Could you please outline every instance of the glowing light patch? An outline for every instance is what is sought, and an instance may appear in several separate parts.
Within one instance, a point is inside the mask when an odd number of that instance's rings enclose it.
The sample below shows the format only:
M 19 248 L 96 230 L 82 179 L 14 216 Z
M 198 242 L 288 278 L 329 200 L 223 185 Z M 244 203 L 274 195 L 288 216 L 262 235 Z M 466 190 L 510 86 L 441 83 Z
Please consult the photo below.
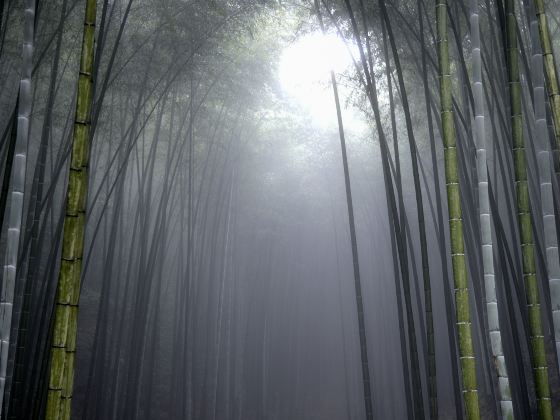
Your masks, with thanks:
M 279 69 L 279 75 L 282 86 L 286 93 L 311 114 L 313 120 L 322 126 L 336 124 L 336 110 L 334 104 L 332 88 L 330 84 L 330 74 L 331 68 L 336 73 L 340 73 L 348 69 L 352 63 L 352 58 L 343 40 L 333 34 L 323 34 L 319 31 L 304 36 L 286 48 L 282 53 Z

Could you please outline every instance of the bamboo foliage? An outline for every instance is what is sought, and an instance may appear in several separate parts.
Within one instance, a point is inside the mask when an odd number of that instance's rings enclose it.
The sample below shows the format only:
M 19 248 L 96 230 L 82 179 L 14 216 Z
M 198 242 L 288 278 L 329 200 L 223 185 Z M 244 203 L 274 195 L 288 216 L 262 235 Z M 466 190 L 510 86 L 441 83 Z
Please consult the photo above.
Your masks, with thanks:
M 529 322 L 529 334 L 532 357 L 532 366 L 536 392 L 539 415 L 541 419 L 552 419 L 552 412 L 544 338 L 541 318 L 540 301 L 536 271 L 535 250 L 531 222 L 531 207 L 529 193 L 527 166 L 523 130 L 521 91 L 521 86 L 519 72 L 519 54 L 517 42 L 517 25 L 514 0 L 505 0 L 506 28 L 506 54 L 508 70 L 511 128 L 516 193 L 517 199 L 517 216 L 520 235 L 522 256 L 522 265 Z
M 459 174 L 458 170 L 456 137 L 453 113 L 452 87 L 447 28 L 448 9 L 446 0 L 438 0 L 436 4 L 437 34 L 437 41 L 439 70 L 442 131 L 444 147 L 445 173 L 449 218 L 449 222 L 451 246 L 451 255 L 455 288 L 456 324 L 458 332 L 459 354 L 462 376 L 463 395 L 467 419 L 472 420 L 480 419 L 475 361 L 475 357 L 472 340 L 472 329 L 470 317 L 468 283 L 464 249 L 462 213 L 460 197 Z
M 487 159 L 487 144 L 485 129 L 485 120 L 480 37 L 480 18 L 478 0 L 472 0 L 470 20 L 471 32 L 472 64 L 472 89 L 474 100 L 474 120 L 473 135 L 476 148 L 478 188 L 479 213 L 483 268 L 488 326 L 492 353 L 498 378 L 498 382 L 501 413 L 503 419 L 513 419 L 514 415 L 509 380 L 502 342 L 498 301 L 496 290 L 492 233 L 492 217 L 490 207 Z
M 96 0 L 87 0 L 85 11 L 84 26 L 78 82 L 76 108 L 73 132 L 73 138 L 64 222 L 63 241 L 60 272 L 58 278 L 53 335 L 51 344 L 50 369 L 48 388 L 46 419 L 51 420 L 59 419 L 64 420 L 70 418 L 77 330 L 78 306 L 85 226 L 85 216 L 87 199 L 90 122 L 90 118 L 93 94 L 93 82 L 92 77 L 94 54 L 96 11 Z
M 19 87 L 17 130 L 11 178 L 11 192 L 10 197 L 11 205 L 8 217 L 8 230 L 5 262 L 2 280 L 2 288 L 0 304 L 0 408 L 2 404 L 7 378 L 7 364 L 10 345 L 10 335 L 14 298 L 14 293 L 18 266 L 19 248 L 23 210 L 26 174 L 27 151 L 29 138 L 30 118 L 32 103 L 31 82 L 33 63 L 33 53 L 36 0 L 26 0 L 24 12 L 24 27 L 22 57 L 22 72 Z

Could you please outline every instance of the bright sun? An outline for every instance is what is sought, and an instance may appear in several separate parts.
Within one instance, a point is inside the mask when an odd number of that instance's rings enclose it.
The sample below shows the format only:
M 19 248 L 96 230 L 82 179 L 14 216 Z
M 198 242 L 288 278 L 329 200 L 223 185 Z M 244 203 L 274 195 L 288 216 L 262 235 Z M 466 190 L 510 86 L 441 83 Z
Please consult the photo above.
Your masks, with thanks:
M 330 125 L 336 117 L 330 81 L 330 69 L 338 73 L 345 71 L 352 63 L 352 58 L 343 40 L 333 34 L 323 34 L 319 31 L 304 36 L 289 46 L 283 51 L 280 62 L 279 71 L 280 80 L 283 88 L 290 97 L 297 101 L 299 105 L 308 110 L 316 122 L 323 126 Z

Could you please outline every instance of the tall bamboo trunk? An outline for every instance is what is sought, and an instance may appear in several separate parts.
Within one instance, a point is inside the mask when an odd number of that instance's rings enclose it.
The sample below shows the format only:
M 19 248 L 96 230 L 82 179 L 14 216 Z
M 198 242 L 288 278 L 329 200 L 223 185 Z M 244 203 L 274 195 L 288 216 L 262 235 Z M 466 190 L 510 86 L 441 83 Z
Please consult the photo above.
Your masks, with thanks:
M 541 140 L 539 156 L 539 169 L 541 185 L 541 194 L 543 198 L 544 235 L 548 268 L 550 292 L 553 317 L 557 357 L 560 365 L 560 268 L 558 264 L 559 257 L 555 223 L 554 202 L 548 199 L 552 196 L 552 185 L 550 165 L 551 160 L 548 152 L 548 148 L 544 141 L 548 136 L 547 132 L 546 111 L 535 103 L 535 117 L 538 131 L 537 136 Z M 536 21 L 532 25 L 537 24 L 540 41 L 540 53 L 533 53 L 533 68 L 540 68 L 534 71 L 538 80 L 539 87 L 535 86 L 535 90 L 539 95 L 539 101 L 544 104 L 544 90 L 542 77 L 543 67 L 553 122 L 554 135 L 557 149 L 560 149 L 560 92 L 551 42 L 544 5 L 544 0 L 533 0 L 536 13 Z M 535 44 L 536 32 L 532 26 L 532 34 L 533 44 Z M 560 170 L 560 162 L 556 161 L 554 166 Z
M 424 288 L 424 307 L 426 327 L 427 375 L 430 418 L 434 419 L 438 417 L 436 371 L 435 342 L 434 337 L 431 283 L 427 241 L 426 236 L 424 209 L 420 180 L 418 160 L 418 152 L 415 139 L 411 114 L 402 70 L 394 34 L 386 7 L 385 0 L 379 0 L 381 12 L 386 24 L 397 73 L 400 93 L 405 118 L 410 151 L 417 211 L 421 256 L 423 284 Z M 422 404 L 419 411 L 424 411 Z M 422 397 L 420 389 L 420 397 Z
M 446 278 L 448 271 L 448 266 L 445 242 L 444 219 L 441 195 L 439 170 L 437 160 L 434 129 L 432 117 L 432 112 L 435 112 L 435 105 L 430 93 L 430 84 L 428 80 L 428 69 L 427 56 L 429 55 L 426 45 L 424 32 L 424 15 L 426 15 L 426 6 L 422 0 L 417 0 L 417 12 L 419 24 L 419 38 L 421 49 L 421 63 L 418 64 L 418 69 L 422 76 L 427 123 L 434 184 L 436 215 L 435 226 L 438 232 L 438 241 L 442 275 Z M 452 321 L 452 306 L 449 282 L 444 282 L 444 301 L 447 318 L 446 325 L 448 333 L 447 338 L 448 344 L 452 354 L 456 354 L 457 343 L 454 337 Z M 459 404 L 460 396 L 459 389 L 460 389 L 458 373 L 458 362 L 456 357 L 451 357 L 451 372 L 453 388 L 453 393 L 456 417 L 460 419 L 462 415 L 462 411 Z M 435 408 L 431 413 L 431 419 L 438 418 L 438 408 L 437 401 L 431 401 L 431 407 Z M 433 354 L 432 358 L 435 360 L 435 349 L 431 350 Z M 437 387 L 437 382 L 434 377 L 433 386 Z M 431 33 L 432 31 L 431 25 L 428 25 Z M 437 399 L 437 394 L 435 391 L 434 395 Z M 433 375 L 435 376 L 435 367 L 434 371 Z M 433 105 L 434 111 L 431 110 Z
M 546 78 L 546 85 L 549 98 L 553 122 L 554 133 L 556 142 L 556 148 L 560 151 L 560 90 L 558 78 L 552 46 L 545 9 L 544 0 L 534 0 L 534 6 L 537 18 L 540 38 L 542 51 L 542 56 Z M 560 169 L 560 163 L 556 162 L 557 171 Z M 557 177 L 560 177 L 560 173 L 557 173 Z M 555 157 L 558 161 L 558 156 Z
M 1 409 L 7 382 L 12 375 L 8 375 L 7 369 L 15 286 L 18 266 L 19 248 L 23 211 L 26 174 L 27 151 L 29 138 L 30 118 L 32 104 L 31 83 L 32 74 L 36 0 L 26 0 L 24 12 L 24 28 L 22 54 L 22 71 L 19 88 L 18 103 L 17 129 L 13 153 L 14 151 L 10 177 L 11 191 L 9 195 L 11 204 L 7 222 L 8 231 L 6 245 L 5 261 L 2 279 L 2 290 L 0 300 L 0 406 Z
M 51 344 L 50 367 L 47 402 L 46 420 L 70 419 L 74 369 L 81 270 L 85 229 L 85 216 L 87 201 L 89 149 L 93 84 L 92 76 L 94 56 L 96 10 L 96 0 L 87 0 L 85 10 L 84 26 L 79 75 L 71 157 L 65 211 L 63 241 L 60 270 L 58 278 L 53 335 Z
M 531 36 L 533 52 L 531 67 L 534 95 L 534 104 L 535 134 L 536 142 L 535 147 L 538 154 L 538 166 L 543 223 L 544 243 L 546 254 L 547 269 L 556 346 L 556 354 L 560 365 L 560 274 L 558 240 L 555 216 L 552 176 L 552 157 L 550 151 L 549 134 L 546 116 L 546 106 L 544 80 L 543 61 L 538 32 L 538 21 L 534 17 L 531 23 Z
M 506 56 L 507 60 L 511 119 L 511 126 L 515 181 L 517 200 L 517 214 L 521 244 L 523 274 L 529 320 L 529 335 L 532 354 L 532 364 L 539 415 L 540 419 L 552 419 L 552 411 L 548 378 L 548 372 L 543 331 L 541 319 L 538 284 L 536 272 L 535 250 L 531 222 L 531 207 L 529 194 L 527 168 L 523 131 L 522 108 L 521 98 L 522 94 L 520 81 L 517 36 L 517 25 L 514 0 L 505 0 L 506 33 Z
M 492 233 L 492 219 L 488 183 L 487 152 L 485 126 L 484 99 L 482 73 L 479 14 L 478 0 L 472 0 L 470 20 L 471 30 L 472 65 L 472 91 L 474 99 L 474 124 L 473 135 L 476 146 L 478 189 L 479 213 L 482 253 L 482 263 L 483 267 L 488 326 L 488 332 L 492 343 L 491 348 L 498 379 L 498 383 L 501 413 L 503 419 L 513 419 L 514 415 L 509 380 L 502 342 L 498 302 L 496 290 Z
M 346 197 L 353 263 L 354 282 L 358 321 L 360 348 L 362 381 L 363 385 L 365 416 L 366 420 L 373 420 L 373 407 L 371 391 L 371 383 L 369 369 L 367 341 L 366 337 L 364 308 L 358 256 L 357 242 L 351 188 L 344 130 L 340 102 L 335 74 L 332 69 L 330 75 L 336 109 L 344 173 Z M 321 28 L 324 33 L 324 27 L 319 7 L 318 0 L 315 0 L 315 7 L 319 20 Z
M 446 0 L 438 0 L 436 4 L 437 34 L 437 40 L 439 67 L 441 114 L 444 149 L 446 186 L 448 205 L 452 263 L 455 289 L 456 319 L 456 324 L 458 332 L 459 354 L 462 376 L 463 395 L 467 418 L 471 420 L 480 419 L 475 360 L 472 338 L 472 329 L 470 317 L 468 282 L 464 251 L 463 229 L 458 166 L 457 161 L 457 151 L 455 127 L 453 114 L 452 87 L 447 29 L 448 8 Z
M 394 38 L 388 17 L 382 12 L 385 18 L 382 24 L 383 47 L 386 63 L 386 73 L 389 98 L 390 116 L 394 150 L 394 165 L 387 147 L 387 154 L 386 158 L 394 178 L 398 208 L 393 214 L 388 213 L 391 234 L 395 232 L 390 242 L 396 245 L 394 251 L 398 257 L 394 262 L 396 274 L 400 269 L 401 276 L 395 275 L 395 281 L 398 307 L 402 308 L 400 300 L 404 298 L 407 329 L 401 328 L 407 333 L 402 335 L 402 347 L 403 372 L 405 379 L 405 394 L 407 398 L 412 396 L 409 414 L 418 419 L 424 419 L 424 409 L 419 358 L 416 329 L 412 305 L 408 251 L 406 245 L 407 241 L 410 245 L 412 239 L 410 234 L 404 200 L 396 116 L 396 110 L 391 79 L 390 59 L 388 47 L 388 37 L 391 42 L 392 53 L 395 58 L 396 73 L 400 75 L 400 62 L 394 46 Z M 406 104 L 406 92 L 402 84 L 400 90 L 406 116 L 408 110 Z M 366 39 L 366 47 L 370 67 L 372 66 L 373 60 L 369 43 L 369 39 Z M 410 373 L 408 367 L 407 348 L 410 349 Z M 367 34 L 366 18 L 364 18 L 364 27 Z M 363 6 L 361 12 L 365 16 L 365 10 Z M 412 247 L 409 254 L 414 255 Z M 425 335 L 421 327 L 421 336 Z M 415 286 L 418 287 L 418 282 L 414 282 Z M 412 158 L 414 162 L 415 158 L 414 152 Z M 415 267 L 412 274 L 416 274 Z M 402 280 L 402 294 L 401 291 L 401 278 Z M 384 5 L 380 4 L 382 11 Z M 392 211 L 388 207 L 388 212 Z M 420 309 L 421 304 L 417 304 Z M 399 319 L 401 315 L 399 311 Z
M 9 405 L 5 405 L 5 411 L 11 419 L 21 418 L 23 411 L 22 407 L 25 388 L 25 376 L 31 370 L 28 363 L 30 350 L 30 340 L 32 325 L 32 309 L 33 293 L 39 286 L 37 279 L 39 271 L 42 247 L 39 236 L 40 232 L 40 224 L 48 147 L 51 132 L 54 103 L 56 95 L 56 85 L 61 54 L 63 30 L 68 0 L 63 0 L 61 7 L 60 24 L 58 31 L 54 57 L 52 61 L 45 118 L 44 117 L 38 154 L 33 176 L 26 227 L 26 233 L 23 245 L 22 255 L 29 253 L 27 265 L 28 271 L 23 280 L 23 295 L 20 319 L 18 325 L 17 348 L 15 349 L 12 384 L 6 383 L 6 398 L 10 398 Z

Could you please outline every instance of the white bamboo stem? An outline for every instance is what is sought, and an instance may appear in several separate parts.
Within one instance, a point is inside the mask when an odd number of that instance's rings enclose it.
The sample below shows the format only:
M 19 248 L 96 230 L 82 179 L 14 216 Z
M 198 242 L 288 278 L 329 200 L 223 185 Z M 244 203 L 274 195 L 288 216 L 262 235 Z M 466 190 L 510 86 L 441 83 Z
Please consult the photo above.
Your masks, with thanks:
M 474 124 L 473 135 L 476 146 L 480 228 L 481 232 L 483 265 L 487 315 L 491 349 L 497 371 L 498 379 L 501 414 L 503 419 L 513 419 L 514 415 L 509 382 L 505 358 L 503 350 L 499 317 L 499 311 L 495 280 L 492 229 L 492 219 L 490 205 L 488 182 L 487 155 L 485 128 L 484 101 L 481 54 L 478 0 L 471 0 L 471 7 L 470 23 L 471 31 L 472 63 L 472 88 L 474 99 Z
M 22 66 L 19 90 L 17 125 L 17 133 L 11 177 L 9 200 L 8 228 L 2 286 L 0 300 L 0 407 L 3 402 L 7 373 L 7 369 L 15 285 L 17 273 L 21 227 L 23 209 L 26 173 L 26 163 L 29 134 L 31 106 L 31 82 L 34 33 L 35 9 L 35 0 L 26 0 L 24 14 L 24 26 L 22 56 Z

